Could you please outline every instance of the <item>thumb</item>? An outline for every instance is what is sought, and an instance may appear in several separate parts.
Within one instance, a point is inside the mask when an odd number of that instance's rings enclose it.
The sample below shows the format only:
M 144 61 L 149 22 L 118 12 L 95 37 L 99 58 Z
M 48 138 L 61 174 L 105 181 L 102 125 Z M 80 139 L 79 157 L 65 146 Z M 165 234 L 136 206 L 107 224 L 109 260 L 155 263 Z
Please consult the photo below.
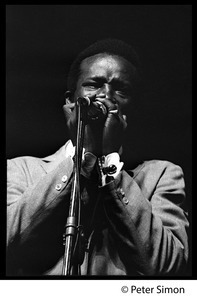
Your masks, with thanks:
M 63 105 L 63 110 L 65 118 L 68 123 L 69 119 L 70 121 L 71 115 L 73 115 L 73 112 L 75 107 L 75 103 L 71 103 Z

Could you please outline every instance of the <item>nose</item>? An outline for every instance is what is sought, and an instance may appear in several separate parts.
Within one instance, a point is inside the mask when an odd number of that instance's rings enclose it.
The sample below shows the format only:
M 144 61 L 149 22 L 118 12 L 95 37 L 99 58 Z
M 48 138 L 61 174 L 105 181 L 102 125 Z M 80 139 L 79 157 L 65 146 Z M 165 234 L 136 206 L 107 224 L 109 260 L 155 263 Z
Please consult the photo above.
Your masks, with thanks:
M 97 97 L 101 99 L 102 100 L 107 100 L 113 102 L 111 103 L 115 103 L 117 101 L 114 98 L 114 93 L 113 89 L 111 85 L 106 83 L 107 84 L 104 84 L 102 88 L 100 88 L 97 94 Z

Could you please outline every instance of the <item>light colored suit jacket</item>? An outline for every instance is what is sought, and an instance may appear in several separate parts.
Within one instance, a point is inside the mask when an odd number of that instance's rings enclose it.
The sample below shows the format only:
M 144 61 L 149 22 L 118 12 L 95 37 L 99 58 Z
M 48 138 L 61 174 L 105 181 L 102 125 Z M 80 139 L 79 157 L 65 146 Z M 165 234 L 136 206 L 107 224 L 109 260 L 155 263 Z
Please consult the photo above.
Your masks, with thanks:
M 188 259 L 188 239 L 187 234 L 188 224 L 187 215 L 181 206 L 185 198 L 183 173 L 180 167 L 167 161 L 154 160 L 144 162 L 131 172 L 123 170 L 115 180 L 102 187 L 91 189 L 91 180 L 87 179 L 83 197 L 91 203 L 98 201 L 98 208 L 95 214 L 95 219 L 89 237 L 89 246 L 81 270 L 81 275 L 120 275 L 139 276 L 182 275 Z M 62 237 L 68 212 L 72 182 L 73 161 L 65 152 L 66 144 L 54 154 L 46 158 L 22 157 L 8 160 L 7 184 L 8 189 L 7 204 L 7 275 L 22 276 L 61 275 L 63 250 Z M 84 220 L 90 219 L 93 214 L 94 203 Z

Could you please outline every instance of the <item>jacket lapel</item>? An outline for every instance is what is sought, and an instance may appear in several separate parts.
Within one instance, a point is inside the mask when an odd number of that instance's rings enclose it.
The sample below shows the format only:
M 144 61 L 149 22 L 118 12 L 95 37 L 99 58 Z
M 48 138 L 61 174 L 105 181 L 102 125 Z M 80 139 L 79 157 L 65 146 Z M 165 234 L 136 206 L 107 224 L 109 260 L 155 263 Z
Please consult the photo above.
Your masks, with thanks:
M 47 174 L 53 170 L 64 160 L 69 156 L 73 157 L 73 146 L 71 140 L 69 140 L 57 151 L 53 154 L 49 156 L 42 158 L 41 159 L 40 164 Z

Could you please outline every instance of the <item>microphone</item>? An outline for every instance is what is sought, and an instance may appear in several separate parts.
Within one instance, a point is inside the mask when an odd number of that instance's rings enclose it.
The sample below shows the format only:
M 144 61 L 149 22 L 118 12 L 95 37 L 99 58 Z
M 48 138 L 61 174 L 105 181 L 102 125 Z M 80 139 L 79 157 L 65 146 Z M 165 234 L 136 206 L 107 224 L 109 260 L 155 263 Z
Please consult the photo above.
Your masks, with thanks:
M 89 120 L 100 120 L 106 118 L 107 113 L 107 109 L 105 105 L 99 101 L 91 101 L 89 97 L 79 97 L 77 100 L 80 105 L 87 109 L 87 116 Z

